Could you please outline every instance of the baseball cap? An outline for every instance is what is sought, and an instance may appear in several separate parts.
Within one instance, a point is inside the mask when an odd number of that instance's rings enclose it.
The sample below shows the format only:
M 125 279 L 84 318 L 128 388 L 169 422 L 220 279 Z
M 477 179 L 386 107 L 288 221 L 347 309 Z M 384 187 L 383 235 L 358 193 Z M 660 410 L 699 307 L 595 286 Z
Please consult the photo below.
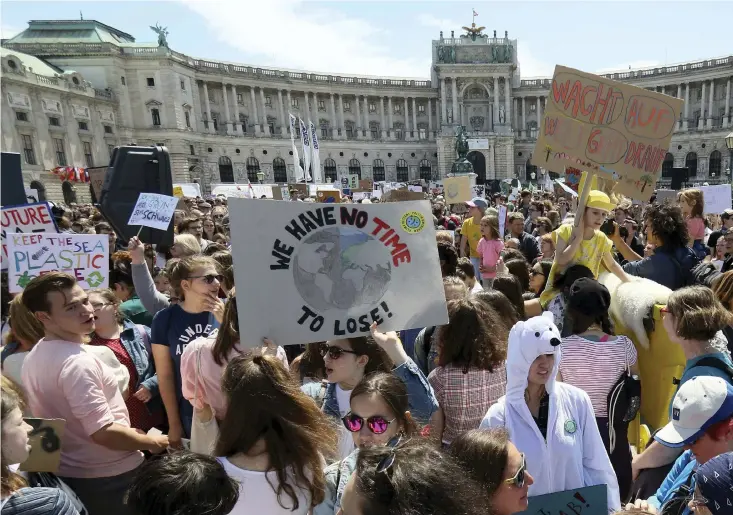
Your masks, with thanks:
M 729 219 L 733 217 L 733 209 L 725 209 L 721 215 L 722 220 L 723 219 Z
M 488 208 L 488 204 L 486 200 L 480 197 L 474 197 L 469 201 L 465 203 L 469 208 L 477 207 L 480 209 L 484 210 Z
M 711 426 L 733 416 L 733 386 L 724 379 L 714 376 L 696 376 L 684 383 L 680 388 L 674 398 L 672 408 L 672 420 L 655 434 L 655 439 L 660 443 L 668 447 L 681 447 L 694 443 Z
M 591 278 L 583 277 L 572 283 L 568 297 L 568 308 L 572 309 L 584 315 L 591 317 L 595 317 L 608 312 L 610 305 L 611 297 L 607 288 L 602 284 Z
M 696 481 L 697 487 L 702 495 L 706 499 L 705 505 L 713 514 L 718 515 L 729 514 L 733 508 L 733 467 L 733 452 L 727 452 L 719 455 L 711 459 L 699 467 L 696 473 Z

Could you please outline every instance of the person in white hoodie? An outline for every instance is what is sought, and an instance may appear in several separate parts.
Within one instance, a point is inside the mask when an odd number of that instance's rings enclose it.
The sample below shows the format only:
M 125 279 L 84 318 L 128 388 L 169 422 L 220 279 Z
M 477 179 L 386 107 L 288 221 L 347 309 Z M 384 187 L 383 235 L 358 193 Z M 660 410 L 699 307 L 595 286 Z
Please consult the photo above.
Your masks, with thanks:
M 480 428 L 505 427 L 509 432 L 511 440 L 526 457 L 527 469 L 535 480 L 529 489 L 529 497 L 596 485 L 608 485 L 608 510 L 613 511 L 621 508 L 618 482 L 598 430 L 590 398 L 583 390 L 556 380 L 561 359 L 561 335 L 554 323 L 552 313 L 546 312 L 539 316 L 518 322 L 510 331 L 508 342 L 506 395 L 490 408 L 481 423 Z

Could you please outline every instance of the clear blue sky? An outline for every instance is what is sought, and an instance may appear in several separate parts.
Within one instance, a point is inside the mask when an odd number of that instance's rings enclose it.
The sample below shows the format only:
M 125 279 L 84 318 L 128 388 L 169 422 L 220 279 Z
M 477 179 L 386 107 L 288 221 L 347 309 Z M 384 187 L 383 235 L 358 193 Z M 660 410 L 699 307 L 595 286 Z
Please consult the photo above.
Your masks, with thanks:
M 169 28 L 169 47 L 192 56 L 245 64 L 335 73 L 428 78 L 430 73 L 430 39 L 437 39 L 441 28 L 447 37 L 452 29 L 461 34 L 461 26 L 470 24 L 472 7 L 478 12 L 477 23 L 501 35 L 508 29 L 510 38 L 518 40 L 521 77 L 550 76 L 556 63 L 594 72 L 660 65 L 733 54 L 732 28 L 733 2 L 677 1 L 651 2 L 480 2 L 307 2 L 295 0 L 174 0 L 165 2 L 114 1 L 66 2 L 3 1 L 0 7 L 2 35 L 6 38 L 24 29 L 30 19 L 78 19 L 81 10 L 85 19 L 95 19 L 132 35 L 140 42 L 156 41 L 156 36 L 148 27 L 158 22 Z

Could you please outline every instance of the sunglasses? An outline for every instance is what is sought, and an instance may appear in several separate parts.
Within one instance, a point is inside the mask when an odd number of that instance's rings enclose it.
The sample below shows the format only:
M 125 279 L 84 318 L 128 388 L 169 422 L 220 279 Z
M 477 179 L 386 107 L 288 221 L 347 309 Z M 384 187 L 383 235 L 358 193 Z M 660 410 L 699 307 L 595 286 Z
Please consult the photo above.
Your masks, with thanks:
M 191 279 L 199 279 L 199 278 L 203 279 L 205 283 L 209 284 L 213 284 L 214 281 L 222 282 L 223 278 L 223 276 L 218 274 L 206 274 L 208 275 L 198 276 L 192 276 L 188 278 Z
M 394 422 L 397 419 L 388 420 L 384 417 L 379 415 L 370 417 L 366 419 L 353 413 L 350 412 L 342 418 L 342 422 L 347 430 L 353 433 L 361 431 L 365 422 L 370 431 L 374 434 L 379 435 L 385 433 L 388 429 L 390 424 Z
M 539 275 L 544 276 L 545 274 L 540 271 L 535 270 L 533 269 L 530 270 L 530 274 L 531 276 L 535 276 Z
M 324 358 L 327 354 L 331 359 L 335 360 L 339 359 L 344 353 L 348 353 L 356 355 L 356 352 L 344 349 L 337 346 L 323 346 L 321 349 L 321 354 Z
M 525 483 L 525 479 L 526 465 L 525 456 L 523 452 L 521 455 L 521 463 L 520 467 L 515 475 L 511 478 L 504 480 L 504 483 L 511 484 L 519 488 L 523 487 Z

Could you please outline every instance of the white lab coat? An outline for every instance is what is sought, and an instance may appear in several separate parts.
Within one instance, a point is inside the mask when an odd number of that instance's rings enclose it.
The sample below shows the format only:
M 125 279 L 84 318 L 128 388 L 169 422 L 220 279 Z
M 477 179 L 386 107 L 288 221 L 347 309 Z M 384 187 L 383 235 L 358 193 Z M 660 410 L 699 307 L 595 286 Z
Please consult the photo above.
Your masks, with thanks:
M 608 510 L 613 511 L 620 509 L 620 494 L 617 480 L 596 424 L 594 413 L 590 399 L 584 391 L 574 386 L 556 381 L 561 355 L 560 345 L 553 346 L 549 340 L 560 339 L 559 332 L 552 322 L 551 313 L 514 325 L 509 336 L 507 363 L 507 394 L 492 406 L 481 423 L 480 428 L 505 427 L 509 431 L 510 439 L 519 450 L 524 453 L 528 470 L 535 482 L 529 489 L 529 495 L 533 496 L 606 483 L 608 489 Z M 547 442 L 542 436 L 529 410 L 524 397 L 529 369 L 535 358 L 543 354 L 555 354 L 554 368 L 545 387 L 550 396 L 548 419 Z

